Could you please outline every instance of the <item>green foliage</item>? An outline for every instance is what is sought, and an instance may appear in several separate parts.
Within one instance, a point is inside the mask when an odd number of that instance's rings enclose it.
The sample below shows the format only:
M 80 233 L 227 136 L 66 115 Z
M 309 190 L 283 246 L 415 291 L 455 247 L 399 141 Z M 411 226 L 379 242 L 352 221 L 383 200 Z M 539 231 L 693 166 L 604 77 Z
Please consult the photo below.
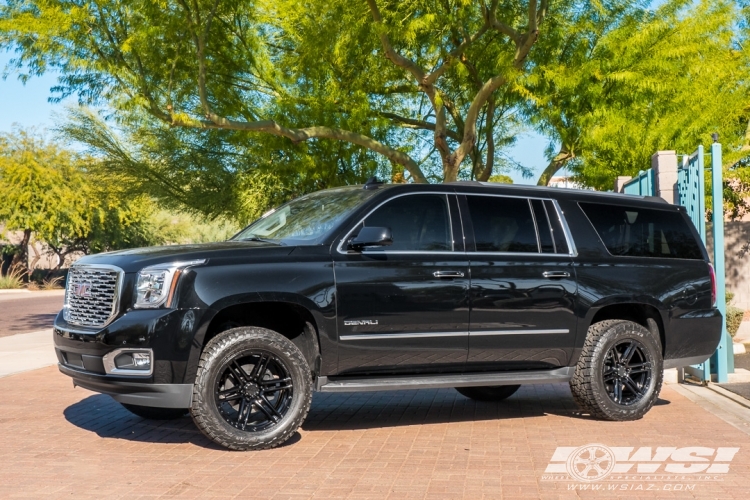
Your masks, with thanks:
M 9 272 L 5 275 L 0 275 L 0 289 L 19 289 L 23 288 L 24 284 L 24 277 L 27 273 L 19 266 L 15 266 L 9 270 Z
M 513 179 L 510 177 L 506 175 L 500 174 L 499 174 L 491 176 L 488 180 L 489 182 L 502 183 L 509 184 L 513 184 Z
M 744 314 L 744 310 L 741 309 L 734 306 L 727 306 L 726 311 L 726 325 L 728 333 L 733 337 L 734 337 L 739 329 L 743 320 Z

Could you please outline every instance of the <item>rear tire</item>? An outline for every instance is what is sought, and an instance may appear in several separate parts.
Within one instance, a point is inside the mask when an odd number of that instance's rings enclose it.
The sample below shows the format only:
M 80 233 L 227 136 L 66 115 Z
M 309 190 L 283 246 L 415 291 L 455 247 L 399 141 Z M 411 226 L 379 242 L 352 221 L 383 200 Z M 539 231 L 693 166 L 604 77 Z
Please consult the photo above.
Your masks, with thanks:
M 506 399 L 513 395 L 520 387 L 520 385 L 506 385 L 504 386 L 491 386 L 469 387 L 457 387 L 456 389 L 459 393 L 468 398 L 479 401 L 501 401 Z
M 191 414 L 196 425 L 208 438 L 220 445 L 233 450 L 258 450 L 276 447 L 290 438 L 304 421 L 312 403 L 312 379 L 310 369 L 303 354 L 290 340 L 276 332 L 259 327 L 241 327 L 228 330 L 213 338 L 206 346 L 200 358 L 194 387 Z
M 574 399 L 581 409 L 600 419 L 616 421 L 636 420 L 642 418 L 656 402 L 662 385 L 663 377 L 663 361 L 659 342 L 648 329 L 634 322 L 623 320 L 607 320 L 594 324 L 589 329 L 585 343 L 570 384 Z
M 122 406 L 130 412 L 144 419 L 153 420 L 172 420 L 180 418 L 187 415 L 188 409 L 163 408 L 142 406 L 130 404 L 121 403 Z

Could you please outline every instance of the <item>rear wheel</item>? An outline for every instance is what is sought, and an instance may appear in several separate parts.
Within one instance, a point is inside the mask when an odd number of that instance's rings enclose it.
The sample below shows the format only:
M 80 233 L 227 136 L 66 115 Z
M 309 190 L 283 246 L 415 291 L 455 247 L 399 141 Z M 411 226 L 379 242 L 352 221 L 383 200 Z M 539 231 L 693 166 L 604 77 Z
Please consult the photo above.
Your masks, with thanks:
M 273 331 L 255 327 L 240 327 L 223 332 L 208 343 L 200 359 L 194 389 L 191 413 L 198 428 L 214 442 L 230 449 L 247 450 L 272 448 L 279 445 L 291 437 L 307 416 L 312 400 L 312 380 L 310 370 L 302 353 L 290 340 Z
M 180 418 L 187 415 L 189 409 L 160 408 L 121 403 L 122 406 L 130 412 L 142 418 L 152 420 L 172 420 Z
M 609 420 L 623 421 L 640 419 L 649 411 L 658 398 L 663 378 L 663 363 L 660 345 L 649 330 L 634 322 L 622 320 L 607 320 L 592 325 L 589 329 L 587 337 L 573 377 L 570 382 L 571 391 L 576 402 L 583 410 L 598 418 Z
M 520 387 L 520 385 L 506 385 L 504 386 L 491 386 L 469 387 L 461 387 L 455 388 L 458 392 L 468 398 L 479 401 L 499 401 L 504 400 L 513 395 Z

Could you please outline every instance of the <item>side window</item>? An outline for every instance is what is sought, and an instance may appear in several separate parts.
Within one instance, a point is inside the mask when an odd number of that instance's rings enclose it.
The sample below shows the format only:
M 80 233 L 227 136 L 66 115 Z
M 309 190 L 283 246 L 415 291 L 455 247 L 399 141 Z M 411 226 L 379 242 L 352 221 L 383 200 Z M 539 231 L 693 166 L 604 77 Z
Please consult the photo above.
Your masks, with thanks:
M 446 194 L 419 194 L 398 197 L 384 204 L 366 218 L 363 226 L 374 227 L 387 227 L 391 229 L 393 237 L 393 244 L 381 249 L 397 251 L 452 251 L 452 238 L 449 212 Z
M 476 252 L 516 252 L 539 253 L 539 249 L 536 231 L 530 205 L 528 199 L 494 196 L 478 196 L 466 195 L 474 233 Z
M 702 259 L 702 252 L 685 219 L 677 211 L 652 209 L 637 207 L 616 206 L 592 203 L 578 203 L 589 219 L 610 253 L 617 256 L 659 257 L 691 259 Z

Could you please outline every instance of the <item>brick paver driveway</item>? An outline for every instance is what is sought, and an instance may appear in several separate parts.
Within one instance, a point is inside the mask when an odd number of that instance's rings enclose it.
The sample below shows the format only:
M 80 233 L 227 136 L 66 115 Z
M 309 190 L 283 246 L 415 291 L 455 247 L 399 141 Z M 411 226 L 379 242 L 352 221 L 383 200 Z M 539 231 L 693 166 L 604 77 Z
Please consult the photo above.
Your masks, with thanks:
M 677 497 L 750 498 L 750 436 L 704 410 L 667 386 L 658 405 L 641 421 L 624 423 L 598 422 L 578 413 L 566 385 L 526 386 L 505 403 L 475 403 L 448 389 L 350 395 L 316 394 L 308 421 L 292 440 L 278 449 L 259 452 L 231 452 L 215 447 L 197 431 L 189 418 L 163 423 L 147 422 L 129 414 L 110 398 L 71 387 L 71 381 L 51 367 L 0 379 L 0 497 L 101 498 L 208 497 L 227 498 L 576 498 L 580 497 L 667 498 Z M 597 442 L 609 447 L 632 447 L 649 464 L 642 447 L 709 447 L 739 447 L 727 474 L 671 476 L 667 481 L 653 476 L 634 480 L 611 475 L 598 482 L 566 481 L 544 473 L 557 446 L 576 447 Z M 701 466 L 702 454 L 699 448 L 692 463 Z M 654 464 L 664 474 L 661 461 Z

